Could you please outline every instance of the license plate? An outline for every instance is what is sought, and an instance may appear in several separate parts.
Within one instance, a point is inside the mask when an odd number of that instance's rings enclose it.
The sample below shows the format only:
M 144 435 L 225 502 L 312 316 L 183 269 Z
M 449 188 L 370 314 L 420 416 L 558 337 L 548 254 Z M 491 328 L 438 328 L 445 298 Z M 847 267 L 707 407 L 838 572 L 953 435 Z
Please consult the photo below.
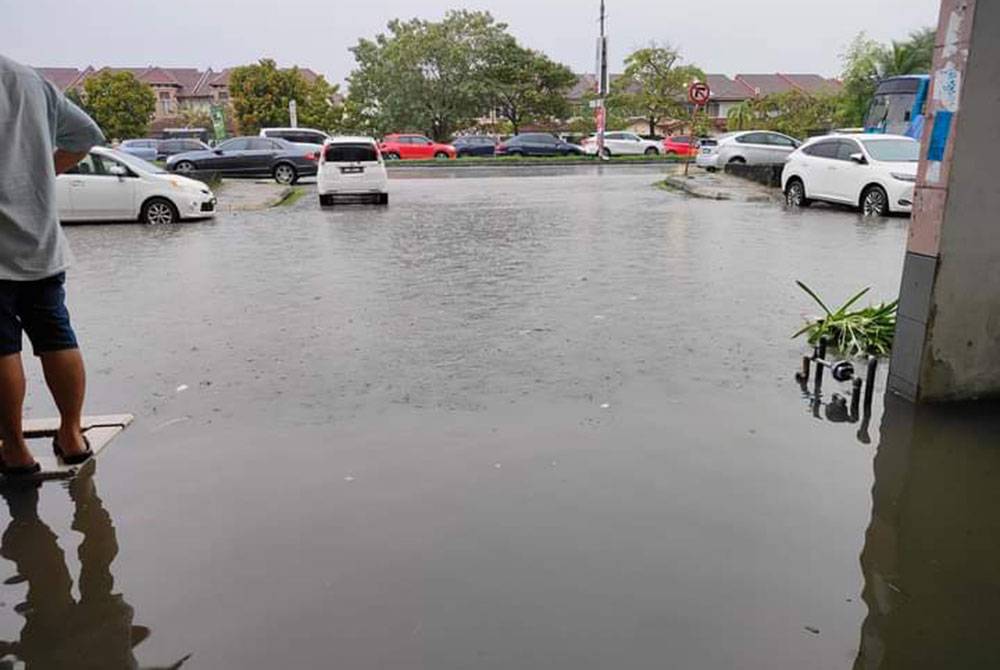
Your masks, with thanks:
M 341 170 L 342 174 L 359 174 L 364 172 L 364 167 L 354 166 L 347 167 L 342 167 Z
M 708 154 L 712 153 L 712 150 L 709 148 L 703 148 L 701 151 L 702 154 Z

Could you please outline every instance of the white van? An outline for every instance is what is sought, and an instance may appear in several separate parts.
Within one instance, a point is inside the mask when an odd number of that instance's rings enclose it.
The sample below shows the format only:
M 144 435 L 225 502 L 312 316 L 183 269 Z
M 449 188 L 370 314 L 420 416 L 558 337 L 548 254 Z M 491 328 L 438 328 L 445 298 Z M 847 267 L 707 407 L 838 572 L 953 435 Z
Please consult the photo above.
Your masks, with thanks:
M 377 203 L 383 205 L 388 204 L 388 179 L 384 161 L 376 141 L 369 137 L 332 137 L 324 143 L 318 165 L 317 182 L 320 206 L 332 206 L 336 197 L 344 196 L 373 198 Z

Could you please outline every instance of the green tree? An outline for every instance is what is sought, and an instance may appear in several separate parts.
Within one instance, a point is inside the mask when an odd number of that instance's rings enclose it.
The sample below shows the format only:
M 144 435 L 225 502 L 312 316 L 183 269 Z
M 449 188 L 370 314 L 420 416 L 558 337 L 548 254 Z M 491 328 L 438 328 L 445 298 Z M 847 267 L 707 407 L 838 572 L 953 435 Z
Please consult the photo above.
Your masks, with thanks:
M 472 125 L 483 113 L 491 98 L 489 70 L 507 37 L 505 24 L 498 23 L 488 12 L 449 11 L 441 22 L 432 22 L 418 19 L 389 21 L 387 33 L 377 35 L 373 40 L 361 39 L 351 50 L 358 64 L 349 77 L 350 117 L 353 125 L 371 129 L 375 133 L 405 130 L 420 130 L 438 140 L 446 140 L 457 130 Z
M 626 58 L 624 74 L 615 81 L 612 87 L 611 105 L 634 117 L 642 117 L 649 126 L 649 134 L 654 135 L 658 126 L 662 121 L 674 118 L 681 118 L 685 116 L 687 88 L 693 81 L 704 80 L 705 74 L 694 65 L 682 65 L 679 53 L 668 45 L 653 45 L 633 52 Z
M 570 107 L 566 99 L 566 94 L 576 81 L 576 77 L 568 67 L 553 61 L 543 54 L 519 46 L 513 37 L 507 36 L 493 45 L 489 54 L 486 72 L 488 91 L 493 106 L 501 116 L 509 121 L 515 134 L 519 133 L 521 125 L 530 121 L 549 118 L 564 118 L 569 115 Z
M 732 131 L 743 130 L 752 128 L 758 119 L 750 100 L 745 100 L 729 109 L 727 113 L 727 130 Z
M 838 107 L 838 97 L 830 95 L 810 95 L 795 89 L 785 92 L 766 96 L 751 103 L 755 119 L 753 124 L 758 127 L 772 130 L 802 139 L 812 134 L 829 131 L 834 125 Z
M 299 125 L 329 131 L 339 129 L 342 120 L 343 110 L 332 102 L 338 87 L 329 84 L 321 75 L 311 82 L 304 77 L 297 68 L 279 69 L 272 59 L 262 59 L 258 63 L 234 68 L 230 78 L 230 100 L 237 125 L 242 133 L 255 134 L 261 127 L 274 126 L 285 126 L 289 124 L 289 101 L 296 100 Z
M 931 70 L 936 32 L 931 27 L 912 32 L 907 40 L 893 41 L 888 47 L 870 38 L 864 33 L 858 34 L 841 57 L 844 65 L 841 77 L 844 84 L 838 110 L 838 123 L 852 127 L 862 125 L 879 81 L 885 77 L 927 73 Z
M 137 79 L 132 73 L 124 71 L 118 72 L 104 70 L 85 80 L 83 96 L 86 110 L 99 126 L 108 139 L 125 139 L 145 136 L 156 107 L 156 97 L 151 89 Z

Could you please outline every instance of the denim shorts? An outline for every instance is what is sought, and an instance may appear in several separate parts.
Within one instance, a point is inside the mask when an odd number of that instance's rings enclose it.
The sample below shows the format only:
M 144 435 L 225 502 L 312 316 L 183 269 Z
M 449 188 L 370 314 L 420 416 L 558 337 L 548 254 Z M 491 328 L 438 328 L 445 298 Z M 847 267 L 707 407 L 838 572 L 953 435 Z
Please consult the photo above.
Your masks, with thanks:
M 8 355 L 22 352 L 22 332 L 27 334 L 36 355 L 50 352 L 77 348 L 78 344 L 70 322 L 69 313 L 65 306 L 65 272 L 44 279 L 32 281 L 20 281 L 0 280 L 0 355 Z

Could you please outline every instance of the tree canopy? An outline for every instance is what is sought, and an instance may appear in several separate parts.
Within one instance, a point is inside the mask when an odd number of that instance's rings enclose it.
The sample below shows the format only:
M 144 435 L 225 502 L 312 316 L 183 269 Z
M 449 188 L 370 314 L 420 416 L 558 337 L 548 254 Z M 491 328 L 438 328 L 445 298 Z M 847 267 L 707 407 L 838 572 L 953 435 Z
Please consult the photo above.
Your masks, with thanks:
M 420 131 L 438 140 L 448 140 L 455 132 L 472 126 L 493 108 L 516 130 L 530 120 L 561 116 L 567 112 L 565 93 L 576 80 L 571 71 L 540 53 L 524 48 L 508 33 L 506 24 L 498 22 L 487 11 L 449 11 L 442 20 L 436 22 L 418 19 L 408 21 L 392 20 L 386 31 L 372 39 L 362 39 L 351 49 L 356 59 L 356 67 L 350 76 L 349 117 L 352 125 L 375 134 L 397 131 Z
M 543 54 L 520 46 L 513 38 L 509 36 L 499 42 L 488 57 L 487 77 L 488 95 L 499 115 L 509 121 L 514 134 L 519 133 L 522 125 L 527 122 L 549 118 L 563 118 L 569 114 L 570 108 L 565 95 L 576 81 L 576 75 L 566 66 L 553 61 Z
M 814 133 L 828 131 L 834 124 L 838 106 L 839 98 L 833 95 L 807 94 L 797 90 L 792 90 L 787 92 L 774 94 L 746 101 L 732 108 L 727 115 L 728 130 L 762 129 L 773 130 L 798 138 L 804 138 Z
M 136 78 L 132 73 L 125 71 L 115 72 L 104 70 L 85 80 L 83 96 L 77 96 L 77 102 L 83 102 L 83 107 L 98 125 L 108 139 L 126 139 L 146 136 L 156 105 L 156 99 L 152 90 Z
M 652 45 L 636 50 L 626 58 L 624 74 L 613 82 L 610 104 L 628 116 L 643 117 L 649 126 L 649 135 L 655 135 L 658 124 L 667 119 L 683 118 L 686 114 L 687 88 L 694 81 L 704 80 L 705 75 L 697 66 L 683 64 L 678 51 L 668 45 Z
M 911 33 L 906 40 L 894 41 L 888 46 L 869 38 L 864 32 L 857 35 L 842 56 L 844 66 L 841 78 L 844 84 L 838 111 L 838 120 L 842 125 L 861 126 L 879 81 L 884 78 L 892 76 L 928 73 L 932 67 L 935 32 L 933 28 L 925 28 Z
M 254 135 L 261 127 L 276 126 L 285 126 L 289 124 L 289 102 L 296 99 L 298 123 L 302 126 L 316 128 L 327 132 L 338 129 L 341 125 L 343 110 L 332 101 L 339 87 L 329 84 L 321 75 L 311 82 L 304 77 L 297 67 L 280 70 L 272 59 L 262 59 L 258 63 L 234 68 L 230 78 L 230 99 L 240 132 Z

